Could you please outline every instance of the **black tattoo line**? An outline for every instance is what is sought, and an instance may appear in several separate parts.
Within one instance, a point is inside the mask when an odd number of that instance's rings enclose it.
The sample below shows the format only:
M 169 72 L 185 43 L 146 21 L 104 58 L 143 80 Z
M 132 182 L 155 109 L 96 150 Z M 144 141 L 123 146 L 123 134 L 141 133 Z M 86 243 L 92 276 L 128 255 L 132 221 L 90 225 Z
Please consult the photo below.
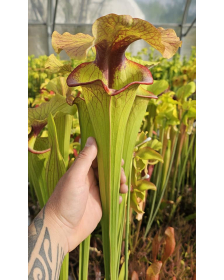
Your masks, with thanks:
M 44 237 L 42 242 L 41 247 L 39 251 L 39 255 L 36 258 L 32 268 L 29 275 L 29 280 L 39 280 L 43 279 L 43 280 L 47 279 L 51 280 L 52 278 L 52 253 L 51 242 L 49 232 L 47 227 L 46 226 Z
M 43 227 L 44 220 L 45 216 L 45 206 L 43 209 L 43 217 L 38 217 L 40 216 L 35 217 L 34 221 L 33 221 L 36 232 L 34 235 L 28 228 L 28 261 L 30 261 L 30 258 L 37 241 L 38 238 Z
M 54 278 L 53 276 L 52 265 L 53 267 L 52 258 L 52 248 L 50 235 L 47 227 L 44 229 L 43 227 L 45 215 L 45 209 L 43 209 L 43 217 L 36 217 L 33 221 L 36 233 L 32 234 L 29 230 L 28 246 L 29 244 L 28 257 L 28 261 L 30 261 L 32 253 L 36 245 L 41 232 L 45 230 L 43 239 L 40 248 L 39 253 L 35 259 L 28 278 L 30 280 L 59 280 L 61 266 L 64 258 L 64 253 L 63 248 L 58 245 L 57 246 L 56 269 L 55 268 Z
M 54 280 L 58 280 L 60 275 L 61 266 L 64 258 L 64 252 L 62 248 L 61 248 L 59 253 L 59 243 L 57 246 L 57 260 L 56 265 L 55 276 Z

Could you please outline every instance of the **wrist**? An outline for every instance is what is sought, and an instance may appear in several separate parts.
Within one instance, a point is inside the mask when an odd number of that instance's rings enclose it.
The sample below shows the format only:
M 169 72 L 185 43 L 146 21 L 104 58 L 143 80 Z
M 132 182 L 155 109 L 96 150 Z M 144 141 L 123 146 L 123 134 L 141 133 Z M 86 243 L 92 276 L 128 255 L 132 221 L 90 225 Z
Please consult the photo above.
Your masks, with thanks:
M 69 252 L 68 249 L 68 244 L 67 235 L 65 232 L 64 226 L 62 222 L 58 219 L 53 210 L 46 203 L 45 210 L 45 222 L 44 220 L 45 225 L 49 230 L 51 232 L 51 236 L 53 236 L 56 242 L 63 248 L 64 254 L 66 254 Z

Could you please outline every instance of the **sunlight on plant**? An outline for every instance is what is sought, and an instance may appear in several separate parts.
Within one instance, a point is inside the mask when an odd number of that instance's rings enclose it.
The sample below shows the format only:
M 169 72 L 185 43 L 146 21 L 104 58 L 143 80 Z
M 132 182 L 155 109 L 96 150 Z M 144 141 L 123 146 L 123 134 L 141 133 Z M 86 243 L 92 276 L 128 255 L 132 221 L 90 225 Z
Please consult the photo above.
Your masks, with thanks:
M 146 240 L 154 221 L 163 209 L 167 209 L 170 222 L 175 215 L 180 204 L 189 191 L 187 186 L 191 186 L 191 193 L 195 191 L 195 122 L 196 118 L 195 81 L 196 58 L 194 48 L 190 60 L 181 61 L 177 51 L 182 44 L 172 29 L 156 28 L 144 20 L 110 14 L 95 21 L 92 28 L 93 36 L 82 34 L 73 35 L 67 32 L 62 35 L 55 31 L 52 36 L 52 45 L 58 56 L 53 55 L 36 58 L 31 55 L 28 59 L 29 74 L 28 79 L 29 99 L 28 97 L 29 173 L 30 188 L 34 190 L 41 207 L 44 206 L 58 181 L 75 160 L 89 136 L 95 137 L 98 145 L 98 161 L 100 190 L 103 212 L 103 217 L 101 222 L 105 279 L 129 279 L 128 260 L 136 252 L 140 240 Z M 165 233 L 166 241 L 162 258 L 154 259 L 146 272 L 146 279 L 158 279 L 162 264 L 172 255 L 174 242 L 172 228 L 168 227 Z M 79 279 L 88 279 L 90 236 L 80 246 Z M 125 160 L 124 169 L 129 186 L 128 195 L 122 195 L 123 201 L 119 206 L 120 164 L 122 158 Z M 133 42 L 143 38 L 152 48 L 145 48 L 134 57 L 129 53 L 125 53 L 126 48 Z M 68 255 L 62 267 L 61 280 L 65 278 L 68 271 Z M 63 50 L 69 55 L 70 61 L 62 61 L 58 54 Z M 54 162 L 60 162 L 60 171 L 56 176 L 54 170 Z M 164 57 L 154 56 L 153 47 L 159 51 Z M 132 273 L 132 279 L 137 279 L 138 273 Z M 194 195 L 191 204 L 195 203 Z M 134 233 L 134 239 L 129 239 Z M 173 56 L 173 60 L 166 60 Z

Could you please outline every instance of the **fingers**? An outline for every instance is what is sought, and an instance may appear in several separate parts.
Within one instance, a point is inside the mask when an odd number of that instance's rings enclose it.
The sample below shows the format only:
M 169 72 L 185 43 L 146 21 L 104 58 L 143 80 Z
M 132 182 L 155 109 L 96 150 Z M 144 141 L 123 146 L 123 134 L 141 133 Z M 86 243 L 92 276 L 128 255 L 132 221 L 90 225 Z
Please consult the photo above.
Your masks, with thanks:
M 94 138 L 93 137 L 89 137 L 84 148 L 80 153 L 78 157 L 75 161 L 71 168 L 70 172 L 74 172 L 75 171 L 78 176 L 81 177 L 85 178 L 87 175 L 91 166 L 92 166 L 95 176 L 98 180 L 98 168 L 96 154 L 97 156 L 97 146 Z M 123 168 L 121 166 L 120 190 L 120 193 L 124 194 L 128 192 L 128 186 L 124 183 L 126 183 L 126 176 Z M 119 201 L 121 204 L 122 198 L 120 195 Z M 122 158 L 121 165 L 124 165 L 124 161 Z
M 126 177 L 124 171 L 123 167 L 122 169 L 121 167 L 121 176 L 120 183 L 123 184 L 126 182 Z
M 82 150 L 72 166 L 71 165 L 70 172 L 75 172 L 77 177 L 82 178 L 80 177 L 84 178 L 86 177 L 93 162 L 97 155 L 97 145 L 95 140 L 93 137 L 89 137 L 83 150 Z
M 124 194 L 128 192 L 128 186 L 125 184 L 121 184 L 120 187 L 120 193 L 123 193 Z
M 122 201 L 122 196 L 119 196 L 119 205 Z
M 92 163 L 92 167 L 94 171 L 94 174 L 97 179 L 98 180 L 99 180 L 98 169 L 97 159 L 96 157 Z M 123 168 L 121 168 L 121 174 L 120 183 L 121 185 L 125 184 L 126 180 L 126 176 Z M 125 187 L 121 192 L 121 193 L 125 193 L 128 191 L 125 191 Z M 124 165 L 124 161 L 122 158 L 121 165 Z
M 124 194 L 128 192 L 128 186 L 124 183 L 126 183 L 126 176 L 123 168 L 121 168 L 121 174 L 120 185 L 121 183 L 120 188 L 120 193 L 123 193 Z M 124 160 L 122 159 L 121 165 L 123 166 L 124 164 Z M 120 196 L 121 201 L 122 201 L 122 197 Z M 121 204 L 120 200 L 119 201 Z

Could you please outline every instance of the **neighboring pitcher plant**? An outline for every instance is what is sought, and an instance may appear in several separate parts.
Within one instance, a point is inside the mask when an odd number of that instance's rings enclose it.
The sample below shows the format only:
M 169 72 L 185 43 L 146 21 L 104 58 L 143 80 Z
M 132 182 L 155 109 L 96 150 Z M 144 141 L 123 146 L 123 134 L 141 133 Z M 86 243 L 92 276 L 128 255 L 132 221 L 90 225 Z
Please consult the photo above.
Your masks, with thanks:
M 146 21 L 126 15 L 109 14 L 96 20 L 92 28 L 93 37 L 80 33 L 72 35 L 67 32 L 62 35 L 55 31 L 52 36 L 52 45 L 57 54 L 64 49 L 70 58 L 81 59 L 85 58 L 89 49 L 95 46 L 96 57 L 93 62 L 82 63 L 72 71 L 67 80 L 68 87 L 82 86 L 82 96 L 72 96 L 72 91 L 67 97 L 68 103 L 75 104 L 80 98 L 87 108 L 86 117 L 90 118 L 98 148 L 98 164 L 100 191 L 103 211 L 102 224 L 102 230 L 106 280 L 117 280 L 119 272 L 119 256 L 122 232 L 120 223 L 122 215 L 119 211 L 125 211 L 124 202 L 119 206 L 120 165 L 123 156 L 125 163 L 124 169 L 127 178 L 129 178 L 132 155 L 138 131 L 147 106 L 147 98 L 157 98 L 153 94 L 143 89 L 140 84 L 148 85 L 153 83 L 152 75 L 148 68 L 130 60 L 125 57 L 125 51 L 132 42 L 143 39 L 157 50 L 166 58 L 171 58 L 182 44 L 173 29 L 156 28 Z M 79 113 L 81 116 L 83 106 L 79 106 Z

